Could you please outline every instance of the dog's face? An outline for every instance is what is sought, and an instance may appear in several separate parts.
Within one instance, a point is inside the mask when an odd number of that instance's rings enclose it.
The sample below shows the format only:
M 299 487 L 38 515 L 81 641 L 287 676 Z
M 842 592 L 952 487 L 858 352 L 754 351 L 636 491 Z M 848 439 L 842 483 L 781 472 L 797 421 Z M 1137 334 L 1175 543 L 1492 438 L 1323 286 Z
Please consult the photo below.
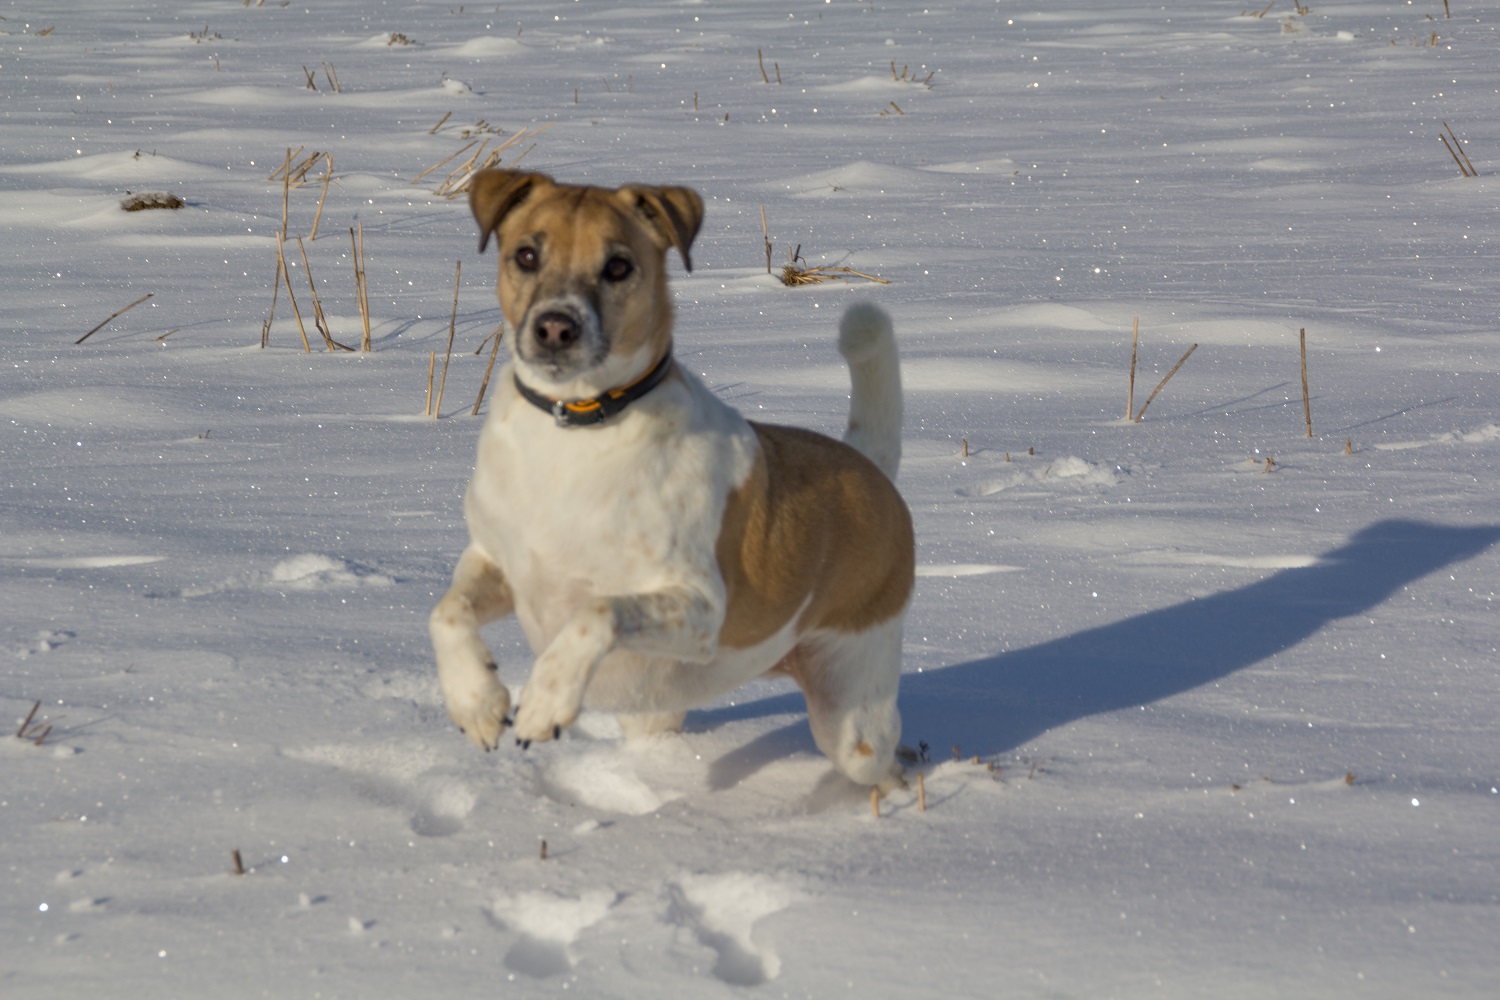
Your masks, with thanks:
M 514 332 L 513 351 L 528 380 L 544 383 L 560 394 L 601 392 L 641 374 L 670 348 L 672 314 L 667 289 L 665 255 L 674 246 L 690 271 L 689 249 L 702 220 L 703 204 L 696 192 L 680 187 L 625 186 L 618 189 L 560 185 L 544 174 L 488 170 L 476 175 L 470 187 L 470 204 L 481 229 L 481 252 L 494 235 L 500 253 L 498 294 L 503 314 Z

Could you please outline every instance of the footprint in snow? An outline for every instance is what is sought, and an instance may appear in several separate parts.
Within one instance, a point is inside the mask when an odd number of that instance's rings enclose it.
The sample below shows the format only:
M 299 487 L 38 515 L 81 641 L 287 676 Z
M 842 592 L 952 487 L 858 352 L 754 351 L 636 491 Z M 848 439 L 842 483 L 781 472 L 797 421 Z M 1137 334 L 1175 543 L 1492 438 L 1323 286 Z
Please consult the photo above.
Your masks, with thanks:
M 687 876 L 667 887 L 671 903 L 668 919 L 696 936 L 697 940 L 718 954 L 712 975 L 731 985 L 754 986 L 775 978 L 781 970 L 781 961 L 770 945 L 757 939 L 754 929 L 758 921 L 789 906 L 796 896 L 791 889 L 766 877 L 745 873 L 731 872 L 718 875 Z
M 497 899 L 488 909 L 489 916 L 504 929 L 518 933 L 519 937 L 504 956 L 503 963 L 510 971 L 534 978 L 546 978 L 571 972 L 576 960 L 570 948 L 583 931 L 603 920 L 617 900 L 616 894 L 608 890 L 596 890 L 577 897 L 568 897 L 545 891 L 532 891 Z
M 16 652 L 17 657 L 23 659 L 36 655 L 52 651 L 76 636 L 74 632 L 59 630 L 43 630 L 38 632 L 28 644 Z

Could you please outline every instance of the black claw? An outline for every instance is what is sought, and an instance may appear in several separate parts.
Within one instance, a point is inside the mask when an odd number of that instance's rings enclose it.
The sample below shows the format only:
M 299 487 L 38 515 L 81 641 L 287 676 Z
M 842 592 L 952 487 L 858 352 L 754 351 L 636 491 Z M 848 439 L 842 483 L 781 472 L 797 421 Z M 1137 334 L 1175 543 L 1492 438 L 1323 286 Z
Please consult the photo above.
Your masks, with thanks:
M 487 669 L 492 672 L 498 672 L 498 667 L 496 663 L 492 661 L 486 664 Z
M 532 741 L 528 739 L 524 740 L 518 738 L 517 745 L 524 751 L 529 749 Z
M 503 726 L 510 727 L 514 725 L 514 720 L 510 717 L 506 717 L 502 719 Z
M 553 739 L 556 740 L 560 739 L 561 731 L 561 727 L 558 725 L 554 725 L 553 730 Z

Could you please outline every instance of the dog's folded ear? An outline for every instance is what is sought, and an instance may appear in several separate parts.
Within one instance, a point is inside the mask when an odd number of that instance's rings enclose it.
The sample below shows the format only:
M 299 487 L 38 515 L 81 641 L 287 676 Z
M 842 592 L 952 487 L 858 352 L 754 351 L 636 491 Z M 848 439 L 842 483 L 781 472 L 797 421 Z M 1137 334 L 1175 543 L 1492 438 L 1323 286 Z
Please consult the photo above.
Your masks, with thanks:
M 689 250 L 702 222 L 704 207 L 701 197 L 693 190 L 683 187 L 657 187 L 629 185 L 619 189 L 618 196 L 627 201 L 636 212 L 643 216 L 652 231 L 660 235 L 662 247 L 675 247 L 682 259 L 684 267 L 689 273 L 693 270 Z
M 469 188 L 471 210 L 481 228 L 480 253 L 484 251 L 492 234 L 496 232 L 506 215 L 527 198 L 534 188 L 541 186 L 554 186 L 551 176 L 535 172 L 522 172 L 488 169 L 475 174 Z

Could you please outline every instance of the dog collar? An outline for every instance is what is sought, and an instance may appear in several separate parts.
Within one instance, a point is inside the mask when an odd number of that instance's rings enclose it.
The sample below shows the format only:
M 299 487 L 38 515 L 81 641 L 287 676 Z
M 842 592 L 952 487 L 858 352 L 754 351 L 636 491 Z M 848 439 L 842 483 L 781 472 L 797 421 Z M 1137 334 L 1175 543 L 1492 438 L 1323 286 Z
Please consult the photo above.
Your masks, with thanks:
M 532 390 L 513 374 L 513 380 L 517 390 L 524 399 L 536 407 L 552 415 L 559 427 L 580 427 L 597 425 L 608 420 L 645 395 L 662 382 L 670 371 L 673 359 L 669 353 L 638 379 L 624 386 L 610 390 L 597 397 L 568 401 L 552 399 Z

